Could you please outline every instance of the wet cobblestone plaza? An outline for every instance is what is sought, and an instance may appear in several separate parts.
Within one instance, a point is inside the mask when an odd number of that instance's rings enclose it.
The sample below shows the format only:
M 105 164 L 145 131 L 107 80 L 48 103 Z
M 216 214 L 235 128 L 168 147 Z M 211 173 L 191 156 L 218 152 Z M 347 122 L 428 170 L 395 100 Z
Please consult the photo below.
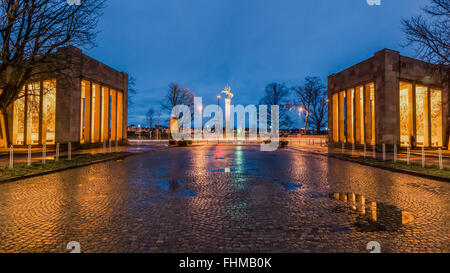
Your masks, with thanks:
M 450 184 L 378 169 L 316 155 L 287 150 L 265 153 L 260 151 L 258 146 L 201 146 L 185 148 L 174 148 L 159 152 L 129 157 L 122 161 L 109 162 L 15 182 L 0 184 L 0 252 L 66 252 L 67 242 L 78 241 L 83 252 L 314 252 L 367 252 L 366 247 L 370 241 L 380 242 L 382 252 L 450 252 L 449 219 L 448 207 Z

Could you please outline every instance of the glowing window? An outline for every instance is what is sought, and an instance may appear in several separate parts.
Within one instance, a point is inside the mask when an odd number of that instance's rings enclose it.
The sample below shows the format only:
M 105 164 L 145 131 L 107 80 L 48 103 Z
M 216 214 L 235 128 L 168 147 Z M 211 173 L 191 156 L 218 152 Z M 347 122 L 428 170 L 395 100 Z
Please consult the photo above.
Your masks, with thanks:
M 366 132 L 365 136 L 366 138 L 366 142 L 370 145 L 375 145 L 375 85 L 374 83 L 370 83 L 365 85 L 365 112 Z
M 111 118 L 110 123 L 110 137 L 112 141 L 116 140 L 117 134 L 117 94 L 115 90 L 114 89 L 110 89 L 110 109 L 111 107 L 110 116 Z
M 56 106 L 56 80 L 43 81 L 43 104 L 42 108 L 43 112 L 42 115 L 43 119 L 42 122 L 42 126 L 43 140 L 48 144 L 55 144 L 55 126 L 56 118 L 55 120 Z
M 101 142 L 108 140 L 109 124 L 109 89 L 105 87 L 102 87 L 102 103 L 101 110 L 102 108 L 101 129 Z
M 413 93 L 412 95 L 413 85 L 405 82 L 400 82 L 399 98 L 400 100 L 400 146 L 406 147 L 411 145 L 411 140 L 413 137 Z
M 346 114 L 345 108 L 346 109 L 345 91 L 343 91 L 339 93 L 339 137 L 340 135 L 339 139 L 341 142 L 345 142 L 346 140 L 345 135 L 346 137 L 346 126 L 345 122 Z
M 416 87 L 416 145 L 419 147 L 425 147 L 429 145 L 428 132 L 428 90 L 426 86 L 418 85 Z
M 25 144 L 24 140 L 25 134 L 25 87 L 24 87 L 19 94 L 18 99 L 14 101 L 13 114 L 13 143 L 16 145 L 23 145 Z
M 356 131 L 355 139 L 356 143 L 360 144 L 364 144 L 364 94 L 364 90 L 363 86 L 361 86 L 356 88 L 355 93 L 355 133 Z
M 355 90 L 353 89 L 349 89 L 348 91 L 347 89 L 346 110 L 346 118 L 347 132 L 346 137 L 347 135 L 347 140 L 350 144 L 354 142 L 354 119 L 353 115 L 354 111 L 354 100 Z
M 431 143 L 433 147 L 442 147 L 443 145 L 442 134 L 443 136 L 442 123 L 442 91 L 437 89 L 431 89 L 430 97 L 431 101 L 430 103 L 431 107 L 430 112 L 431 110 Z
M 92 84 L 92 91 L 91 112 L 91 143 L 95 143 L 100 141 L 100 131 L 101 109 L 101 94 L 100 85 L 96 84 Z
M 40 82 L 28 84 L 27 95 L 27 139 L 26 144 L 30 144 L 34 145 L 39 144 L 39 124 L 40 102 Z

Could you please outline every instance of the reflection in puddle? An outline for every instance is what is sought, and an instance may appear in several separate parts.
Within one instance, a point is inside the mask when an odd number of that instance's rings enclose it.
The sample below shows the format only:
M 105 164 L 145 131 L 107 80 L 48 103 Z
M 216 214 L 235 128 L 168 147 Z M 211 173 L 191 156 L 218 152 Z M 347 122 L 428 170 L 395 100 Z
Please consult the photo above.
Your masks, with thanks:
M 163 180 L 157 183 L 158 188 L 166 192 L 167 195 L 175 196 L 192 197 L 193 197 L 197 196 L 197 192 L 192 190 L 187 190 L 182 188 L 182 184 L 181 180 L 173 179 L 168 181 L 164 180 Z
M 282 185 L 285 189 L 285 190 L 289 191 L 293 191 L 298 189 L 302 187 L 302 185 L 301 184 L 297 184 L 293 183 L 280 180 L 276 179 L 278 180 L 275 181 Z
M 331 210 L 336 213 L 350 212 L 354 212 L 358 214 L 357 220 L 354 225 L 362 232 L 387 231 L 398 231 L 402 226 L 412 222 L 414 218 L 409 212 L 403 211 L 394 206 L 367 200 L 364 196 L 352 193 L 333 193 L 328 196 L 334 200 L 338 200 L 346 203 L 348 208 L 338 207 Z
M 208 172 L 215 173 L 228 173 L 235 172 L 238 170 L 235 168 L 225 168 L 223 169 L 211 170 Z

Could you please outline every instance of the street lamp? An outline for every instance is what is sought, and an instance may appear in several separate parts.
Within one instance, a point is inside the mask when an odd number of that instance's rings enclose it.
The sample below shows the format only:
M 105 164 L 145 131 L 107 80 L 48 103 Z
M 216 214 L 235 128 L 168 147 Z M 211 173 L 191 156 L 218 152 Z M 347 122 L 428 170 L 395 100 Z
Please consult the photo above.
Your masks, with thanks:
M 299 107 L 298 111 L 299 109 L 299 136 L 301 136 L 301 128 L 302 130 L 301 126 L 302 116 L 303 108 L 301 107 Z

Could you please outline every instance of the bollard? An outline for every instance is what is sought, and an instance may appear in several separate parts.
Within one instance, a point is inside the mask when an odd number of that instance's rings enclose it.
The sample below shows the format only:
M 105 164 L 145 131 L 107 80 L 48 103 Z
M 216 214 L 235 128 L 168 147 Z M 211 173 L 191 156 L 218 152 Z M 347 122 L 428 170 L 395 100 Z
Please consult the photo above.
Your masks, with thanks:
M 345 144 L 346 143 L 342 142 L 342 154 L 346 153 L 345 152 Z
M 410 147 L 407 147 L 407 165 L 410 165 Z
M 42 150 L 42 158 L 43 156 L 42 160 L 42 163 L 45 164 L 46 164 L 46 144 L 44 144 Z
M 60 143 L 57 143 L 56 146 L 56 152 L 55 161 L 59 161 L 60 151 Z
M 29 167 L 31 164 L 31 145 L 29 145 L 28 148 L 27 164 Z
M 13 157 L 14 149 L 12 144 L 10 147 L 10 161 L 9 168 L 12 169 L 14 168 L 14 161 Z
M 355 156 L 355 147 L 356 149 L 355 144 L 353 141 L 352 146 L 352 156 Z
M 376 146 L 374 143 L 373 148 L 373 158 L 376 159 Z
M 443 149 L 439 148 L 439 164 L 440 170 L 443 170 L 443 161 L 442 154 L 442 150 Z
M 365 142 L 364 145 L 364 158 L 366 158 L 367 146 Z
M 68 160 L 71 161 L 72 155 L 72 146 L 70 141 L 68 144 Z
M 118 152 L 118 140 L 116 140 L 115 143 L 115 151 Z
M 398 153 L 397 149 L 397 145 L 394 145 L 394 163 L 396 163 L 398 158 L 397 157 L 397 151 Z
M 383 157 L 383 161 L 386 161 L 386 145 L 384 144 L 382 144 L 382 149 Z
M 103 153 L 106 154 L 106 141 L 104 141 L 103 144 Z
M 421 151 L 422 149 L 422 168 L 425 168 L 425 158 L 424 147 L 422 147 Z
M 109 147 L 108 152 L 111 153 L 112 151 L 112 143 L 110 138 L 109 141 Z

